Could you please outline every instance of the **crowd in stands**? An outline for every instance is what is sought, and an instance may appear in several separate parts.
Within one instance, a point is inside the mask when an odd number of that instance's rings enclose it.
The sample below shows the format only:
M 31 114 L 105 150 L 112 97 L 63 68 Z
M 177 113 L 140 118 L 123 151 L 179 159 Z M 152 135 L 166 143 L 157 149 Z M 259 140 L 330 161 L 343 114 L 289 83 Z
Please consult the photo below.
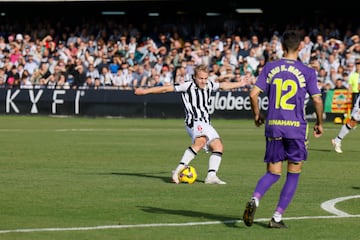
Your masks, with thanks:
M 210 72 L 210 78 L 216 81 L 245 81 L 246 85 L 237 91 L 249 91 L 265 63 L 282 57 L 283 53 L 281 45 L 281 32 L 273 31 L 266 36 L 255 28 L 239 31 L 234 27 L 231 33 L 228 28 L 220 29 L 218 33 L 211 35 L 206 32 L 206 28 L 199 33 L 184 36 L 182 29 L 176 25 L 165 31 L 159 30 L 144 34 L 137 27 L 130 24 L 124 27 L 109 21 L 107 24 L 95 28 L 87 24 L 59 28 L 57 24 L 51 25 L 40 24 L 30 27 L 25 27 L 19 32 L 8 26 L 2 26 L 0 34 L 0 86 L 8 88 L 93 89 L 108 89 L 131 90 L 137 87 L 148 87 L 160 85 L 173 84 L 191 80 L 194 66 L 201 64 L 209 65 Z M 304 37 L 299 60 L 314 68 L 317 72 L 319 88 L 324 90 L 336 88 L 346 88 L 349 75 L 356 70 L 355 63 L 360 57 L 360 29 L 338 29 L 334 26 L 325 27 L 321 24 L 308 29 L 302 29 Z

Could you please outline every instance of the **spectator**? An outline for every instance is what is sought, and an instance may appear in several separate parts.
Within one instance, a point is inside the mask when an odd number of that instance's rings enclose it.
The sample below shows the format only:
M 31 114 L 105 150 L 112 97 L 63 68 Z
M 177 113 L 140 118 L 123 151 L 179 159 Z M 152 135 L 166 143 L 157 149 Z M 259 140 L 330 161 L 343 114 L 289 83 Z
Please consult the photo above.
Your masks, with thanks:
M 163 85 L 173 85 L 174 81 L 173 77 L 170 71 L 169 72 L 169 67 L 168 65 L 164 65 L 162 68 L 161 72 L 160 73 L 160 81 L 161 81 Z
M 14 65 L 13 65 L 10 70 L 11 71 L 6 72 L 6 77 L 7 75 L 6 82 L 5 81 L 6 85 L 9 88 L 15 88 L 20 86 L 20 76 L 18 72 L 17 71 L 17 67 Z
M 133 67 L 135 67 L 135 72 L 133 73 L 134 79 L 133 85 L 134 87 L 138 87 L 139 86 L 143 84 L 141 83 L 146 83 L 148 78 L 149 74 L 145 69 L 143 65 L 137 65 Z
M 100 75 L 100 81 L 102 85 L 106 86 L 110 87 L 108 86 L 113 86 L 113 75 L 110 71 L 108 67 L 104 66 L 101 70 Z
M 93 63 L 90 63 L 88 67 L 88 71 L 86 72 L 86 76 L 90 76 L 92 80 L 92 83 L 94 83 L 95 78 L 99 78 L 100 76 L 100 74 L 97 68 L 96 69 Z
M 343 82 L 343 79 L 339 78 L 337 78 L 335 82 L 335 86 L 334 89 L 347 89 Z
M 360 77 L 360 58 L 356 60 L 356 69 L 354 72 L 350 73 L 348 80 L 348 86 L 349 92 L 352 96 L 352 106 L 354 106 L 356 99 L 359 94 L 360 85 L 359 81 Z
M 34 74 L 31 75 L 31 79 L 30 80 L 33 85 L 46 84 L 50 75 L 52 75 L 49 69 L 48 63 L 44 62 L 42 62 L 39 67 Z
M 216 28 L 216 30 L 211 29 L 212 22 L 205 25 L 200 21 L 196 21 L 196 32 L 187 24 L 172 23 L 172 28 L 162 25 L 153 30 L 147 29 L 145 24 L 142 32 L 134 25 L 114 27 L 113 21 L 105 21 L 101 28 L 88 28 L 88 24 L 71 26 L 62 19 L 57 23 L 47 21 L 46 29 L 37 18 L 32 23 L 32 29 L 27 29 L 19 15 L 15 31 L 5 30 L 0 34 L 0 67 L 4 67 L 8 70 L 14 65 L 18 66 L 23 64 L 31 75 L 38 70 L 40 62 L 48 62 L 49 70 L 57 82 L 64 70 L 56 71 L 59 60 L 70 64 L 77 59 L 81 60 L 86 74 L 90 71 L 90 63 L 100 72 L 103 66 L 110 66 L 110 70 L 115 77 L 118 67 L 128 60 L 130 65 L 146 66 L 148 73 L 155 66 L 160 74 L 163 65 L 167 64 L 175 80 L 176 71 L 171 71 L 171 65 L 176 69 L 185 62 L 186 75 L 191 75 L 193 67 L 200 64 L 204 64 L 212 67 L 215 75 L 220 76 L 214 63 L 222 66 L 228 50 L 236 57 L 236 62 L 231 59 L 227 61 L 234 66 L 232 73 L 239 67 L 243 68 L 244 59 L 249 55 L 250 48 L 255 49 L 255 60 L 265 57 L 265 63 L 282 57 L 281 40 L 278 32 L 271 28 L 267 30 L 261 27 L 250 24 L 246 27 L 233 25 L 231 29 L 237 30 L 233 33 L 227 32 L 229 29 Z M 303 26 L 303 48 L 299 55 L 300 59 L 306 64 L 313 66 L 316 59 L 320 61 L 318 66 L 326 68 L 327 87 L 332 88 L 340 73 L 330 75 L 331 66 L 337 69 L 343 67 L 345 72 L 349 74 L 355 71 L 355 59 L 360 56 L 360 39 L 358 33 L 347 27 L 341 31 L 331 23 L 328 28 L 313 27 L 310 22 L 307 28 Z M 71 83 L 75 76 L 65 71 L 66 82 Z M 255 68 L 251 70 L 257 77 L 259 69 Z M 331 64 L 332 58 L 338 63 L 338 67 Z M 321 76 L 317 65 L 316 71 Z M 248 60 L 247 66 L 253 62 Z M 215 36 L 212 40 L 209 35 Z M 148 32 L 154 32 L 151 36 Z M 246 71 L 242 70 L 242 76 Z M 189 18 L 188 23 L 193 20 Z M 118 57 L 119 61 L 114 60 Z
M 70 67 L 69 72 L 73 77 L 73 81 L 71 85 L 72 90 L 73 89 L 77 89 L 82 86 L 83 86 L 86 81 L 87 76 L 83 65 L 80 64 L 76 66 L 77 65 L 73 64 Z
M 38 69 L 39 65 L 34 59 L 34 55 L 30 53 L 28 57 L 28 59 L 25 64 L 24 66 L 24 70 L 27 70 L 29 73 L 31 77 L 37 69 Z

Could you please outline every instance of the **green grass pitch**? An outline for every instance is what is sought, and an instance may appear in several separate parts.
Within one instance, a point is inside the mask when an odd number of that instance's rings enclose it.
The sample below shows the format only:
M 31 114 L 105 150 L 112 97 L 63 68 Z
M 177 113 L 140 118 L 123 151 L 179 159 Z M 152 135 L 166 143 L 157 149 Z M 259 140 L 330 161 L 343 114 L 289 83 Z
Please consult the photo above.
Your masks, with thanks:
M 314 239 L 359 239 L 360 197 L 359 143 L 360 130 L 353 130 L 343 142 L 343 154 L 338 154 L 333 151 L 330 141 L 338 133 L 340 126 L 329 122 L 325 123 L 325 132 L 321 138 L 315 139 L 310 135 L 308 160 L 304 166 L 296 195 L 283 218 L 289 229 L 268 229 L 266 225 L 271 217 L 285 176 L 285 171 L 280 181 L 269 190 L 261 201 L 252 227 L 246 227 L 241 220 L 244 208 L 256 184 L 257 179 L 264 173 L 265 165 L 262 160 L 264 149 L 263 127 L 257 129 L 251 120 L 235 120 L 213 119 L 213 124 L 223 138 L 225 148 L 219 175 L 228 185 L 207 185 L 203 184 L 208 164 L 208 154 L 201 152 L 192 163 L 198 173 L 198 180 L 192 185 L 171 183 L 171 170 L 175 168 L 184 151 L 191 143 L 183 126 L 183 119 L 155 119 L 91 118 L 73 117 L 65 118 L 42 116 L 5 116 L 0 116 L 0 240 L 71 240 L 97 239 L 101 240 L 142 239 L 170 240 L 191 239 L 202 240 L 217 239 L 289 239 L 293 240 Z M 323 208 L 324 203 L 340 211 L 336 214 Z M 339 200 L 335 205 L 326 201 Z

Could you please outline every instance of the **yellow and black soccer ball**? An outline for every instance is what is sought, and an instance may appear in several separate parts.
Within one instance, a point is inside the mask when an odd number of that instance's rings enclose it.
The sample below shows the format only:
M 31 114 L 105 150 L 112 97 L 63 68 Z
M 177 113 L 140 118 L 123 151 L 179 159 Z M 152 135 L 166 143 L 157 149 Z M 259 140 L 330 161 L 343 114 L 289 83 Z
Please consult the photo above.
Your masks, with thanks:
M 198 175 L 197 174 L 196 169 L 192 166 L 185 166 L 185 168 L 180 171 L 179 175 L 179 179 L 180 183 L 193 184 L 196 180 Z

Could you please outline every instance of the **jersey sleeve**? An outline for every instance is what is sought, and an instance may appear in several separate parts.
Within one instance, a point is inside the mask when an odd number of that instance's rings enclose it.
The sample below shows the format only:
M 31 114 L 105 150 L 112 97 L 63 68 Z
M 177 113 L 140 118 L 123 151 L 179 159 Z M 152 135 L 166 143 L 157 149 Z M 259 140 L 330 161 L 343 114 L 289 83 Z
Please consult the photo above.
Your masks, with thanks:
M 212 91 L 218 91 L 220 88 L 220 83 L 218 82 L 214 82 L 213 80 L 209 80 L 208 84 L 212 86 L 212 88 L 211 86 Z
M 185 83 L 178 84 L 174 86 L 174 91 L 177 92 L 185 92 L 190 86 L 193 82 L 191 81 L 187 81 L 189 82 L 183 82 Z
M 307 79 L 308 84 L 307 85 L 307 89 L 310 96 L 321 95 L 321 92 L 319 88 L 318 87 L 317 82 L 317 78 L 316 74 L 315 69 L 309 68 Z
M 269 64 L 265 64 L 264 68 L 263 69 L 258 76 L 254 86 L 260 89 L 261 92 L 267 92 L 268 85 L 266 79 L 267 79 L 266 72 L 268 71 L 267 69 L 269 68 Z

